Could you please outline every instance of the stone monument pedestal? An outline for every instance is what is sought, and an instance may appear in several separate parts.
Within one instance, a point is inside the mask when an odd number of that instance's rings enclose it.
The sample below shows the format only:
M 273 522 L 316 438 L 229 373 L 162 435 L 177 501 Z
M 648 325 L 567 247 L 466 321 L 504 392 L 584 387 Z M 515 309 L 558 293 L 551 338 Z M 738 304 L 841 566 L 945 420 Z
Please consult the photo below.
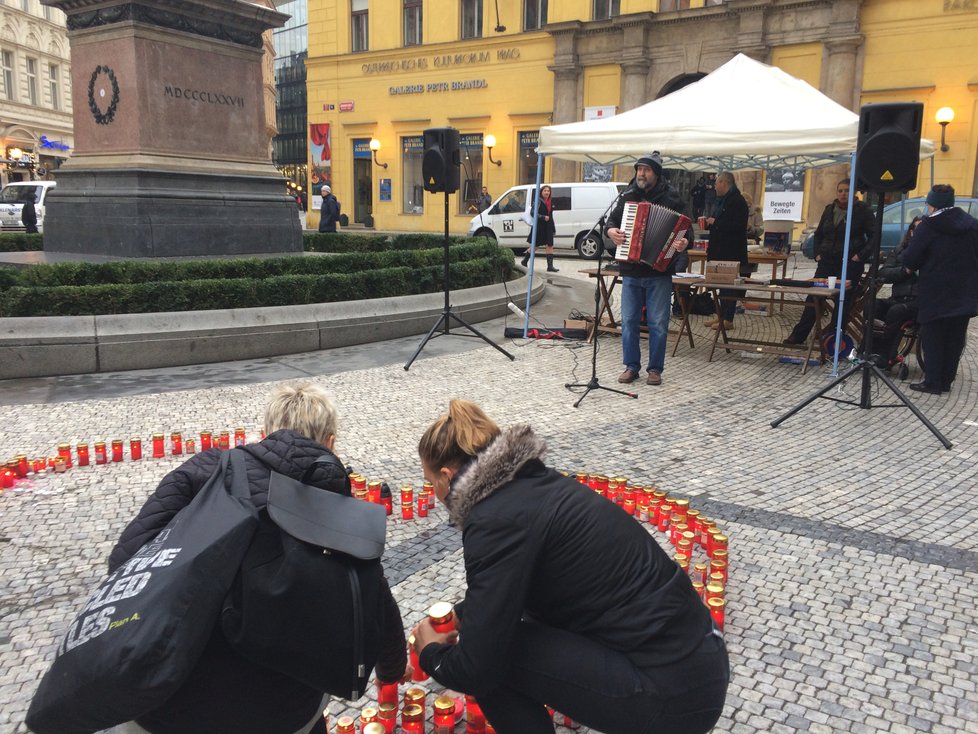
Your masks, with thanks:
M 45 222 L 45 250 L 129 257 L 157 257 L 302 252 L 302 239 L 296 203 L 286 192 L 284 177 L 272 166 L 266 130 L 262 73 L 262 32 L 283 25 L 288 16 L 239 0 L 43 0 L 43 4 L 61 8 L 67 15 L 72 62 L 75 154 L 56 174 L 57 186 L 49 196 Z

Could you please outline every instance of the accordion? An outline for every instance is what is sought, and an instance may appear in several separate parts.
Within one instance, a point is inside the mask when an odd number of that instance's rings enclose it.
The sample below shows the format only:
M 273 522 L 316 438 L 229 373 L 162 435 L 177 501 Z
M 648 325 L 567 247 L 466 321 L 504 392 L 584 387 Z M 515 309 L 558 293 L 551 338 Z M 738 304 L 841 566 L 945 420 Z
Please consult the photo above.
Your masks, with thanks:
M 691 224 L 691 220 L 686 216 L 665 207 L 647 202 L 625 202 L 620 229 L 625 233 L 625 243 L 617 249 L 615 259 L 620 262 L 644 263 L 661 272 L 666 271 L 678 249 L 678 242 L 684 237 Z

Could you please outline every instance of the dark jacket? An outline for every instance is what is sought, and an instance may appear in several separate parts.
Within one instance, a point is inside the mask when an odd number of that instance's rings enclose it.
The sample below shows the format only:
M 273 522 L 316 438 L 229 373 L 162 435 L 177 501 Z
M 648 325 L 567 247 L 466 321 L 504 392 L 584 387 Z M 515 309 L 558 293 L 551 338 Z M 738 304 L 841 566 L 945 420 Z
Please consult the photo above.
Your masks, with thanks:
M 902 264 L 908 268 L 919 272 L 919 323 L 926 323 L 943 318 L 978 315 L 978 221 L 956 206 L 938 214 L 926 217 L 918 223 L 915 232 L 902 256 Z
M 843 216 L 838 224 L 834 224 L 834 214 L 837 203 L 833 201 L 824 210 L 814 235 L 814 249 L 815 255 L 828 263 L 838 263 L 840 273 L 844 251 L 847 214 Z M 871 260 L 875 247 L 875 218 L 869 207 L 861 200 L 854 200 L 853 205 L 849 255 L 850 259 L 856 254 L 863 263 Z
M 709 243 L 707 254 L 707 260 L 736 261 L 748 266 L 747 237 L 747 226 L 749 215 L 749 209 L 746 201 L 738 189 L 732 187 L 724 197 L 718 197 L 716 201 L 720 207 L 719 211 L 707 213 L 707 216 L 715 216 L 715 221 L 710 228 Z
M 902 254 L 908 246 L 909 241 L 901 243 L 897 248 L 888 254 L 884 263 L 879 268 L 876 279 L 880 282 L 892 284 L 890 301 L 907 303 L 918 301 L 918 278 L 916 273 L 908 273 L 901 261 Z
M 547 207 L 544 199 L 540 196 L 539 209 L 537 215 L 537 246 L 545 245 L 550 246 L 554 245 L 555 227 L 554 215 L 552 210 L 553 200 L 552 195 L 550 201 L 551 209 Z M 533 232 L 532 227 L 528 235 L 527 244 L 532 243 Z M 531 201 L 530 217 L 532 218 L 533 212 L 537 202 Z
M 625 203 L 645 201 L 663 206 L 683 214 L 687 213 L 686 206 L 681 194 L 664 179 L 660 177 L 655 186 L 648 190 L 641 190 L 633 184 L 623 193 L 608 219 L 605 232 L 612 228 L 620 228 Z M 619 271 L 623 276 L 644 277 L 673 276 L 676 272 L 685 270 L 688 264 L 688 256 L 685 250 L 674 257 L 670 266 L 665 272 L 661 272 L 644 263 L 634 263 L 620 262 Z M 686 232 L 687 248 L 692 242 L 692 227 Z
M 336 197 L 328 192 L 323 198 L 320 214 L 319 232 L 328 232 L 332 233 L 337 231 L 337 225 L 340 215 L 340 205 Z
M 21 220 L 27 233 L 37 233 L 37 217 L 34 199 L 31 194 L 23 200 L 21 215 Z
M 690 580 L 665 553 L 644 527 L 620 508 L 574 480 L 544 466 L 545 445 L 526 425 L 509 428 L 456 476 L 446 502 L 452 522 L 462 528 L 467 590 L 460 615 L 462 634 L 457 645 L 428 644 L 420 654 L 421 667 L 446 687 L 479 696 L 509 679 L 508 665 L 520 620 L 526 615 L 543 624 L 577 634 L 627 656 L 640 668 L 678 661 L 694 650 L 711 627 L 709 613 L 692 588 Z
M 154 734 L 208 734 L 214 732 L 234 732 L 238 734 L 292 734 L 313 718 L 325 694 L 241 657 L 231 650 L 218 626 L 213 633 L 200 661 L 188 679 L 167 704 L 137 721 Z M 109 557 L 110 572 L 126 561 L 168 524 L 175 514 L 187 505 L 208 479 L 219 462 L 220 450 L 212 449 L 196 455 L 166 476 L 135 518 L 124 531 Z M 265 507 L 270 469 L 299 480 L 316 458 L 329 452 L 324 446 L 293 431 L 280 430 L 258 443 L 244 446 L 252 502 L 259 510 Z M 378 678 L 396 680 L 403 674 L 406 661 L 405 642 L 400 614 L 389 589 L 385 589 L 388 599 L 385 610 L 383 647 L 377 667 Z M 328 491 L 349 495 L 345 476 L 338 466 L 318 464 L 307 482 Z

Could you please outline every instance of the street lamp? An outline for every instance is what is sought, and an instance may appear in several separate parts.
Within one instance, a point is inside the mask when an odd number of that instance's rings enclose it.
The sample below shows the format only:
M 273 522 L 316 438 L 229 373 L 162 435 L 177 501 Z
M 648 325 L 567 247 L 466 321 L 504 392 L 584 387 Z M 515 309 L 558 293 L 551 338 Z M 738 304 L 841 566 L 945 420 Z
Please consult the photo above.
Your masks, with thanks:
M 494 135 L 490 134 L 485 136 L 484 142 L 487 149 L 488 149 L 489 159 L 490 163 L 501 166 L 503 162 L 499 161 L 493 160 L 492 155 L 492 151 L 496 144 L 496 139 Z
M 949 146 L 946 142 L 946 127 L 954 118 L 954 110 L 950 107 L 942 107 L 937 112 L 935 116 L 936 121 L 941 125 L 941 151 L 946 153 L 949 149 Z
M 382 163 L 377 160 L 377 153 L 381 148 L 381 143 L 377 138 L 372 138 L 370 141 L 369 146 L 372 153 L 374 163 L 382 168 L 387 169 L 389 165 L 386 163 Z

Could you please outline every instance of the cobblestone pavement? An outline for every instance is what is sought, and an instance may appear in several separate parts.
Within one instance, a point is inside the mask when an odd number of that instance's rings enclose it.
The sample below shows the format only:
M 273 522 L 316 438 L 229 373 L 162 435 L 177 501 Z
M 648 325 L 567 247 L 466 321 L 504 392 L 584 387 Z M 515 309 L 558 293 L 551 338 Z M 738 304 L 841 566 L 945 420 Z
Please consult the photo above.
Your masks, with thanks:
M 337 451 L 357 470 L 392 484 L 422 481 L 415 445 L 423 429 L 455 396 L 475 400 L 503 424 L 529 421 L 548 441 L 550 463 L 560 468 L 619 475 L 684 496 L 728 532 L 731 558 L 726 632 L 733 676 L 719 732 L 978 732 L 978 475 L 978 322 L 974 322 L 958 379 L 950 396 L 907 394 L 955 445 L 947 451 L 907 409 L 859 408 L 821 399 L 773 430 L 769 423 L 826 383 L 829 367 L 813 368 L 806 374 L 774 357 L 722 352 L 709 364 L 702 317 L 693 317 L 697 346 L 668 359 L 661 388 L 635 383 L 636 400 L 603 391 L 592 392 L 577 409 L 565 383 L 588 381 L 592 349 L 583 343 L 507 342 L 515 363 L 477 342 L 463 351 L 426 354 L 406 373 L 381 346 L 349 363 L 333 354 L 306 359 L 300 371 L 332 392 L 342 413 Z M 71 614 L 103 572 L 107 551 L 162 475 L 180 462 L 169 457 L 73 470 L 0 495 L 0 732 L 23 732 L 27 703 Z M 295 374 L 222 384 L 211 368 L 200 368 L 206 379 L 188 387 L 113 391 L 105 381 L 86 399 L 42 400 L 0 400 L 0 457 L 50 455 L 59 442 L 148 436 L 155 431 L 182 430 L 185 435 L 243 425 L 255 436 L 266 396 L 275 381 Z M 390 519 L 385 566 L 408 627 L 437 599 L 458 599 L 464 590 L 459 533 L 448 526 L 441 505 L 425 520 Z M 783 335 L 799 310 L 790 307 L 782 314 L 737 316 L 739 335 Z M 621 369 L 618 339 L 600 338 L 597 377 L 610 388 Z M 331 713 L 353 712 L 366 703 L 333 701 Z M 858 397 L 860 385 L 853 379 L 836 396 Z M 877 403 L 892 403 L 884 386 L 874 396 Z M 13 396 L 19 385 L 0 385 L 0 396 Z

